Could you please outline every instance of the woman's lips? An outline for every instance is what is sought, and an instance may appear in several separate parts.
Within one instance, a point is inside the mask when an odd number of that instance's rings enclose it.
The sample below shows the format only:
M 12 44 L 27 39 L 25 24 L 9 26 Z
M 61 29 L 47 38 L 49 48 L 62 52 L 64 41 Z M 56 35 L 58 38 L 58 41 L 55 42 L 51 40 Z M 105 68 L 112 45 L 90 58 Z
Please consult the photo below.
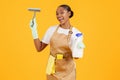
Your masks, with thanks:
M 64 20 L 65 19 L 61 17 L 57 19 L 59 20 L 57 21 L 61 21 L 60 22 Z

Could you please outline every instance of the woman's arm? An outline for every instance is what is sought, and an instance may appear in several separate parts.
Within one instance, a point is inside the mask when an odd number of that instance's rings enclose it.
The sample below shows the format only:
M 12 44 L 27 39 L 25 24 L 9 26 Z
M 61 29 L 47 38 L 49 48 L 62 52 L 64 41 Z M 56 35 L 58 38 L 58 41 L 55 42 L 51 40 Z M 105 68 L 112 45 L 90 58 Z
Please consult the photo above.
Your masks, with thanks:
M 34 44 L 36 48 L 37 51 L 39 52 L 43 50 L 48 44 L 46 44 L 39 40 L 39 38 L 35 39 L 34 40 Z
M 38 36 L 37 27 L 36 18 L 35 18 L 31 20 L 30 23 L 30 27 L 32 32 L 32 36 L 34 40 L 34 44 L 37 51 L 39 52 L 43 50 L 48 44 L 46 44 L 39 40 Z

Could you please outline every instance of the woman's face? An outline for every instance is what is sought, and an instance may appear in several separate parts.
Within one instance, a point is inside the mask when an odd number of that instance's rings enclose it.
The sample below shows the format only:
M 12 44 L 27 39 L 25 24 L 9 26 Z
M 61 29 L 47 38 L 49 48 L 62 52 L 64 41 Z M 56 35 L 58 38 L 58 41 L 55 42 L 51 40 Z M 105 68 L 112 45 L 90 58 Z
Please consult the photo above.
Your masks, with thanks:
M 66 10 L 62 7 L 58 7 L 56 11 L 56 15 L 57 19 L 60 23 L 60 24 L 64 24 L 69 20 L 70 12 Z

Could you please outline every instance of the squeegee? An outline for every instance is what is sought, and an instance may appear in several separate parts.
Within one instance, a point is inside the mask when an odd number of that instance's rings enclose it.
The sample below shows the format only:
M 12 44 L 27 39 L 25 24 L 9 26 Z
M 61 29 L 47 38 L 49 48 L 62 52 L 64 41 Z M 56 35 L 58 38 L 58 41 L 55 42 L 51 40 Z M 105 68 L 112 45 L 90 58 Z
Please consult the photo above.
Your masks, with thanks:
M 34 25 L 34 21 L 33 20 L 36 16 L 36 12 L 40 12 L 40 8 L 28 8 L 28 11 L 33 11 L 34 13 L 32 20 L 33 25 Z

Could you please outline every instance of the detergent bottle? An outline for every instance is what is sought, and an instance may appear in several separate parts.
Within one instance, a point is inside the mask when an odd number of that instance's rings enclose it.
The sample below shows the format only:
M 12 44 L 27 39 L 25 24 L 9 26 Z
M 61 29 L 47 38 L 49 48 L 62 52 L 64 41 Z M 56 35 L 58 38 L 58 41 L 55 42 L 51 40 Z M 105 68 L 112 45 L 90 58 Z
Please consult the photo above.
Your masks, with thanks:
M 82 36 L 83 38 L 82 33 L 77 33 L 75 36 L 75 38 L 72 42 L 72 48 L 71 46 L 72 53 L 72 57 L 75 58 L 82 58 L 83 56 L 83 51 L 85 47 L 84 42 L 83 44 L 82 38 Z

